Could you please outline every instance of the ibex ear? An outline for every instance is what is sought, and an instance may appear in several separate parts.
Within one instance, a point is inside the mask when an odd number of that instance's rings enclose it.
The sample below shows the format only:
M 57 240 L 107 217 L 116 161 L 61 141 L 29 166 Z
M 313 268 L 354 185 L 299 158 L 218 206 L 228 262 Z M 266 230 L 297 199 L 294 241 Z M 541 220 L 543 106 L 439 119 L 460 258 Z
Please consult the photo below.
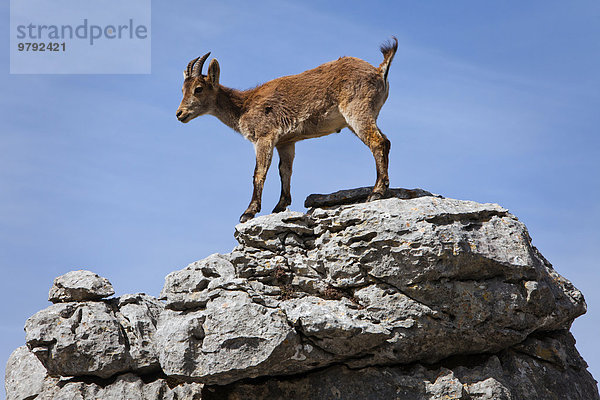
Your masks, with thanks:
M 216 86 L 219 82 L 220 69 L 218 61 L 216 59 L 212 59 L 209 65 L 208 70 L 208 77 L 211 83 Z

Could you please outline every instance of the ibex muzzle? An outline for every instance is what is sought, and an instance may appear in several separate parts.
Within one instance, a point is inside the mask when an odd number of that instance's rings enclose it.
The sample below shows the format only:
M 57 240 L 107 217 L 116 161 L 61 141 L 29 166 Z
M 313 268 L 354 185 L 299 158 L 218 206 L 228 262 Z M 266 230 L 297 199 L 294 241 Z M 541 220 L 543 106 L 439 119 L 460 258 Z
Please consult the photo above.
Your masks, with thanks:
M 328 135 L 347 127 L 369 147 L 375 159 L 377 178 L 369 200 L 382 199 L 389 185 L 388 170 L 388 161 L 390 142 L 376 125 L 377 116 L 389 93 L 388 73 L 391 62 L 397 50 L 398 42 L 394 36 L 393 42 L 380 46 L 385 60 L 377 68 L 365 61 L 351 57 L 343 57 L 299 74 L 275 79 L 250 90 L 242 91 L 222 86 L 219 82 L 220 67 L 215 58 L 209 63 L 207 75 L 202 75 L 202 68 L 210 53 L 190 61 L 184 73 L 183 98 L 176 114 L 179 121 L 186 123 L 201 115 L 211 114 L 255 144 L 256 162 L 253 181 L 254 187 L 251 203 L 239 219 L 242 223 L 254 217 L 260 211 L 263 186 L 273 153 L 276 148 L 280 158 L 281 196 L 273 212 L 284 211 L 291 203 L 290 184 L 296 141 Z

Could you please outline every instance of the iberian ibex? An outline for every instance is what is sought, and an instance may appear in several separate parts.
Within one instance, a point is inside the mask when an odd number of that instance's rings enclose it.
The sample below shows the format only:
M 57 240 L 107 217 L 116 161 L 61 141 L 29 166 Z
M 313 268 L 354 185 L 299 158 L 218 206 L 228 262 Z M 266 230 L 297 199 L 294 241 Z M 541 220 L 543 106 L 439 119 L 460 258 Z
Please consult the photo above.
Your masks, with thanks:
M 184 72 L 183 98 L 176 114 L 179 121 L 186 123 L 201 115 L 211 114 L 255 144 L 256 162 L 253 181 L 254 187 L 251 203 L 240 218 L 241 223 L 250 220 L 261 208 L 261 196 L 266 175 L 272 159 L 273 149 L 277 149 L 280 158 L 281 196 L 273 212 L 283 211 L 291 203 L 290 182 L 296 142 L 305 139 L 319 137 L 333 133 L 347 127 L 359 137 L 371 150 L 375 158 L 377 178 L 369 200 L 381 199 L 389 185 L 388 162 L 390 142 L 376 125 L 376 119 L 389 93 L 388 70 L 399 44 L 394 36 L 393 42 L 380 46 L 385 60 L 377 68 L 363 60 L 351 57 L 343 57 L 299 74 L 275 79 L 252 89 L 242 91 L 229 88 L 219 84 L 220 67 L 216 59 L 211 59 L 207 75 L 202 75 L 202 67 L 210 53 L 191 61 Z

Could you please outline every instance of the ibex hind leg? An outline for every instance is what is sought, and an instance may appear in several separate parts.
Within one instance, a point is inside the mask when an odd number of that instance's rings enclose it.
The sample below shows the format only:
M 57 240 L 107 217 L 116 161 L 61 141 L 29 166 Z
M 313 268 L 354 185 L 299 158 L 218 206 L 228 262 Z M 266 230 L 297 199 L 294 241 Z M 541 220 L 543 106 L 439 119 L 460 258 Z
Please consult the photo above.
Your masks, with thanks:
M 349 118 L 348 122 L 350 129 L 369 147 L 374 157 L 376 166 L 377 178 L 373 189 L 367 201 L 377 200 L 384 197 L 389 186 L 389 177 L 388 172 L 389 158 L 389 154 L 391 143 L 383 133 L 378 128 L 374 118 L 354 119 Z
M 292 143 L 285 144 L 276 146 L 279 156 L 279 172 L 281 180 L 281 193 L 279 201 L 273 211 L 275 213 L 285 211 L 292 201 L 291 194 L 291 183 L 292 167 L 295 154 L 295 144 Z

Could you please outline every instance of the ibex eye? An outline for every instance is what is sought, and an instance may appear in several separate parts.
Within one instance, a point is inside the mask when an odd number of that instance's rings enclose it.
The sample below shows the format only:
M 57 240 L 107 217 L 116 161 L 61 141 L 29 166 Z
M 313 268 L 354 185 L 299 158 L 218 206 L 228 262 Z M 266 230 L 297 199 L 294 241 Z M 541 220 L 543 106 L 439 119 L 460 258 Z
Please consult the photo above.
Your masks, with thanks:
M 200 94 L 202 92 L 203 88 L 204 87 L 198 86 L 200 87 L 196 87 L 194 91 L 194 94 Z

